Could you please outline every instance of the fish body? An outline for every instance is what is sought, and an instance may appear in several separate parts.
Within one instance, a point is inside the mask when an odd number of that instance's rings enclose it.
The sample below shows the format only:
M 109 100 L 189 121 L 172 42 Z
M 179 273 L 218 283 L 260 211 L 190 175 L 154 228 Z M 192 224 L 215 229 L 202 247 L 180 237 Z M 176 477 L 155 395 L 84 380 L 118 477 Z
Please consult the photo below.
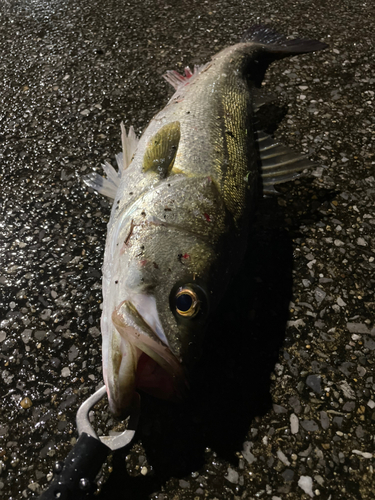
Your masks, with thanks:
M 198 357 L 210 314 L 218 305 L 228 283 L 244 253 L 251 219 L 256 201 L 263 189 L 273 190 L 273 184 L 291 179 L 310 164 L 307 160 L 292 152 L 267 135 L 256 130 L 256 110 L 261 104 L 257 88 L 269 63 L 278 58 L 325 48 L 323 43 L 304 40 L 288 40 L 267 28 L 257 26 L 249 30 L 243 42 L 227 48 L 215 55 L 209 63 L 192 71 L 187 68 L 184 76 L 169 71 L 165 78 L 177 89 L 169 102 L 151 121 L 138 142 L 132 129 L 128 135 L 123 129 L 123 155 L 118 158 L 120 176 L 110 166 L 105 167 L 110 180 L 104 180 L 94 173 L 85 181 L 97 190 L 114 198 L 108 229 L 103 268 L 103 310 L 101 324 L 103 343 L 103 371 L 111 410 L 117 414 L 124 413 L 131 403 L 135 390 L 139 388 L 159 397 L 172 398 L 184 394 L 188 384 L 188 372 Z

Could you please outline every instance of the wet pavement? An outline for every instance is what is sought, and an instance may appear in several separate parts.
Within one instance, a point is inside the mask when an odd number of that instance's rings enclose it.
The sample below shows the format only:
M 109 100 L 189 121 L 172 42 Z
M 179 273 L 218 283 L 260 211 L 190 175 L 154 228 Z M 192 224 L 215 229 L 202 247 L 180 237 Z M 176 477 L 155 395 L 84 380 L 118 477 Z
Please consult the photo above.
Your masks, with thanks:
M 110 203 L 83 186 L 80 178 L 120 151 L 120 121 L 140 132 L 172 93 L 160 76 L 166 70 L 204 62 L 223 47 L 237 42 L 247 27 L 260 21 L 287 35 L 323 40 L 331 46 L 327 51 L 274 63 L 266 78 L 266 87 L 279 96 L 277 136 L 296 151 L 303 151 L 319 164 L 309 176 L 281 188 L 282 197 L 261 200 L 246 258 L 207 334 L 205 352 L 193 379 L 191 399 L 178 406 L 143 397 L 140 429 L 131 450 L 116 453 L 102 468 L 100 499 L 307 499 L 314 496 L 329 500 L 373 498 L 375 445 L 374 351 L 375 347 L 375 176 L 374 135 L 375 79 L 374 46 L 375 8 L 371 2 L 347 1 L 200 2 L 144 0 L 137 6 L 132 2 L 3 0 L 0 7 L 1 84 L 0 133 L 0 398 L 0 497 L 18 499 L 37 496 L 50 480 L 53 462 L 66 456 L 76 438 L 75 415 L 80 403 L 102 383 L 99 326 L 101 298 L 101 268 Z M 104 402 L 94 414 L 99 432 L 107 432 L 114 424 Z

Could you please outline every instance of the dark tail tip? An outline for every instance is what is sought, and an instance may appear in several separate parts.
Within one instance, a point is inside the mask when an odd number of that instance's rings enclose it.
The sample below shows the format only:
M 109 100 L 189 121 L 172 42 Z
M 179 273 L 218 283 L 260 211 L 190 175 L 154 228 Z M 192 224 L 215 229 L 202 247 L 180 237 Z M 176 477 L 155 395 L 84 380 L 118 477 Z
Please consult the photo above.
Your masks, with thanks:
M 241 40 L 243 42 L 252 42 L 263 46 L 263 50 L 270 53 L 279 54 L 282 56 L 312 52 L 325 49 L 329 46 L 322 42 L 316 40 L 302 39 L 298 39 L 288 40 L 285 36 L 278 33 L 268 26 L 260 25 L 254 25 L 245 32 Z

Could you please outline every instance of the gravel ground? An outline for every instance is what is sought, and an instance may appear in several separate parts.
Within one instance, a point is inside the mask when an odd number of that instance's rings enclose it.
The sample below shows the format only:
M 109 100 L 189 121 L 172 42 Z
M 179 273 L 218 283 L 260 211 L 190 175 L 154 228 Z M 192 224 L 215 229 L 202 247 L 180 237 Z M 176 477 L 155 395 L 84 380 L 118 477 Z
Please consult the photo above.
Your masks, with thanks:
M 246 258 L 208 332 L 205 353 L 193 380 L 191 399 L 179 407 L 144 397 L 139 431 L 131 450 L 116 453 L 102 469 L 100 499 L 308 499 L 314 496 L 332 500 L 373 498 L 375 445 L 374 319 L 375 247 L 374 99 L 375 81 L 374 47 L 375 5 L 361 0 L 328 1 L 278 0 L 262 2 L 177 0 L 132 2 L 88 0 L 3 0 L 0 7 L 1 86 L 0 131 L 1 214 L 0 231 L 0 497 L 18 499 L 37 496 L 47 484 L 54 461 L 65 457 L 76 438 L 75 414 L 80 403 L 102 383 L 99 327 L 101 296 L 101 268 L 110 203 L 83 186 L 80 178 L 120 151 L 120 121 L 141 132 L 155 112 L 164 106 L 171 91 L 160 76 L 167 69 L 182 69 L 186 64 L 203 63 L 223 47 L 235 43 L 249 25 L 265 22 L 284 34 L 319 39 L 329 44 L 329 50 L 275 63 L 268 74 L 265 85 L 280 97 L 277 136 L 297 151 L 304 151 L 320 165 L 307 177 L 282 187 L 282 197 L 261 200 Z M 114 424 L 104 402 L 95 413 L 97 427 L 105 434 Z

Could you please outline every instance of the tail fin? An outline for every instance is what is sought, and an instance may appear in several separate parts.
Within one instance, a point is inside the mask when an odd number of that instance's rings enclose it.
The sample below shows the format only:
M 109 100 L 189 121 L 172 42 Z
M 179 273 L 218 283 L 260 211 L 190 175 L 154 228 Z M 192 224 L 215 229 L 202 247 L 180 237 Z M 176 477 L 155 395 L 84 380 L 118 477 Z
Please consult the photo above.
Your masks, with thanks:
M 256 85 L 260 86 L 268 66 L 275 60 L 290 56 L 322 50 L 329 46 L 324 43 L 316 40 L 302 39 L 298 39 L 288 40 L 285 36 L 273 31 L 269 26 L 254 25 L 245 32 L 241 40 L 242 43 L 250 42 L 258 47 L 259 51 L 259 56 L 254 60 L 250 62 L 250 67 L 246 70 Z
M 302 39 L 296 39 L 288 40 L 285 36 L 273 31 L 269 26 L 255 25 L 247 30 L 244 34 L 241 41 L 244 42 L 252 42 L 263 46 L 262 49 L 268 53 L 275 54 L 276 58 L 283 57 L 322 50 L 328 47 L 328 45 L 322 42 L 316 40 Z

